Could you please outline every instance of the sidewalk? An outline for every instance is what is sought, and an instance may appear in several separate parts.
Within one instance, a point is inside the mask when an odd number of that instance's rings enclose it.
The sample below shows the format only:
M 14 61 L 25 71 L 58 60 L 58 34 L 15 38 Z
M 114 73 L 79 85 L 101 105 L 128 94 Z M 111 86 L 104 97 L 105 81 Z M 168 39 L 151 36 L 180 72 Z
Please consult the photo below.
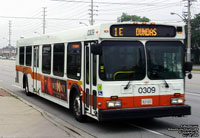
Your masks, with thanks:
M 29 104 L 21 99 L 5 91 L 4 89 L 0 88 L 0 138 L 8 138 L 6 137 L 13 138 L 65 138 L 84 137 L 88 137 L 84 133 L 81 137 L 81 135 L 77 135 L 77 133 L 79 134 L 81 130 L 74 130 L 78 128 L 74 128 L 68 124 L 70 126 L 61 127 L 63 126 L 57 123 L 53 120 L 53 116 L 48 117 L 48 115 L 45 115 L 43 112 L 36 109 L 30 104 Z M 65 129 L 68 127 L 69 129 Z

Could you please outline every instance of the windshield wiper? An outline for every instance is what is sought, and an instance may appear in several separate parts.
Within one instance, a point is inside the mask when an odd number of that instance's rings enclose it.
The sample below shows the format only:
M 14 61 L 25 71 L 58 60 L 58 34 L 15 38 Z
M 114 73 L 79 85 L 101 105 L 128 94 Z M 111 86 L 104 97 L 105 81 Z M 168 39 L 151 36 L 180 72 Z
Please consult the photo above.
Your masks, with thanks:
M 166 80 L 164 80 L 165 84 L 165 87 L 168 88 L 169 88 L 169 86 Z
M 129 77 L 129 81 L 125 87 L 124 88 L 125 90 L 129 88 L 130 86 L 131 78 L 131 74 L 129 74 L 128 77 Z
M 125 87 L 124 88 L 124 89 L 128 89 L 130 86 L 131 79 L 130 81 L 129 79 L 129 81 Z

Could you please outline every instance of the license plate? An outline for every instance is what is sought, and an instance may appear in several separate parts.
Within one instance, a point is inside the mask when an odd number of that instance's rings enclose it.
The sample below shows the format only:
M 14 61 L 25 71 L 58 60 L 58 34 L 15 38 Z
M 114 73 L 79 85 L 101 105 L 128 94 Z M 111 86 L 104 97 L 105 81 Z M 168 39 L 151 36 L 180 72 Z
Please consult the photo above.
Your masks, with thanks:
M 152 105 L 152 99 L 142 99 L 141 102 L 142 105 Z

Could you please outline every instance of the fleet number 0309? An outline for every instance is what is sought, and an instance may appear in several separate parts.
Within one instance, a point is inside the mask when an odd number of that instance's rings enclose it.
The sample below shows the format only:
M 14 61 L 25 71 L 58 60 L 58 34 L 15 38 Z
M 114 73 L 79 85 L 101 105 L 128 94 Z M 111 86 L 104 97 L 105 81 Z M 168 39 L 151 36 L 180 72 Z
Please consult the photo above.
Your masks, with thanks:
M 154 87 L 139 87 L 138 89 L 138 93 L 142 94 L 143 93 L 155 93 L 156 92 L 156 88 Z

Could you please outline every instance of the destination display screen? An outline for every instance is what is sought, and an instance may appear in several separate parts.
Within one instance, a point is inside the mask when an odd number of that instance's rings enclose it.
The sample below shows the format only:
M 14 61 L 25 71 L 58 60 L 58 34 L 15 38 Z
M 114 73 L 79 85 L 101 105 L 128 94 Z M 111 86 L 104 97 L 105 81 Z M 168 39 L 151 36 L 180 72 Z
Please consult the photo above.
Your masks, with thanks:
M 110 28 L 110 33 L 112 37 L 175 37 L 176 35 L 176 28 L 172 26 L 160 25 L 152 25 L 134 24 L 125 24 L 121 25 L 112 25 Z

